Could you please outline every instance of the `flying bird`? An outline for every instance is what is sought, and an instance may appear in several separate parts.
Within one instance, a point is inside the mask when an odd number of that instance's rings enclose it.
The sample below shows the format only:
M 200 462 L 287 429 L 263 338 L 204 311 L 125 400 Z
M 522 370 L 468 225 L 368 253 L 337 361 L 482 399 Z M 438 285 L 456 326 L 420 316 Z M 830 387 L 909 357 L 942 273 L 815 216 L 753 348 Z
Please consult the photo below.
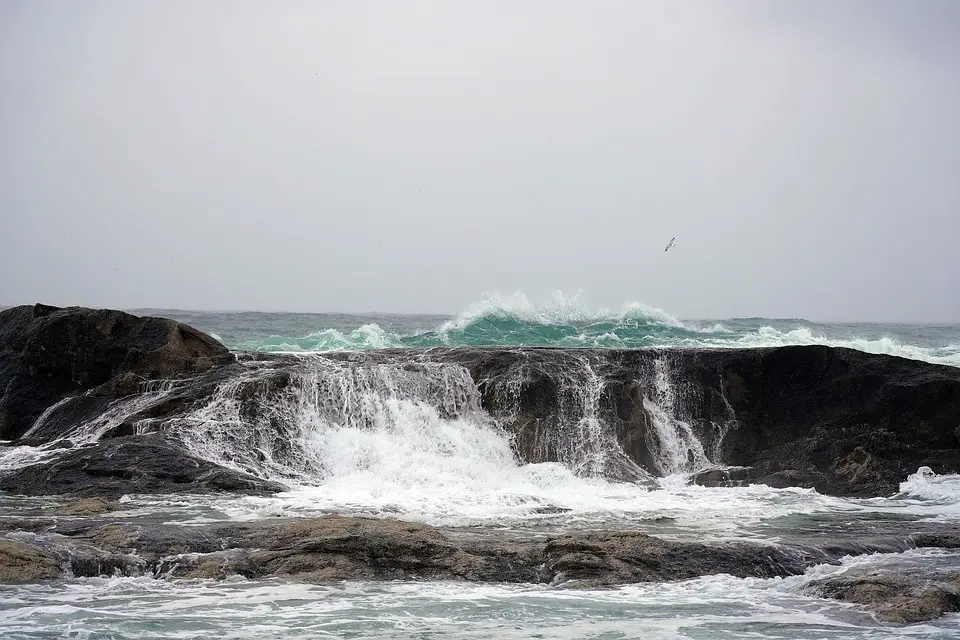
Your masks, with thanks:
M 665 248 L 665 252 L 667 251 L 675 245 L 675 237 L 673 237 L 669 242 Z

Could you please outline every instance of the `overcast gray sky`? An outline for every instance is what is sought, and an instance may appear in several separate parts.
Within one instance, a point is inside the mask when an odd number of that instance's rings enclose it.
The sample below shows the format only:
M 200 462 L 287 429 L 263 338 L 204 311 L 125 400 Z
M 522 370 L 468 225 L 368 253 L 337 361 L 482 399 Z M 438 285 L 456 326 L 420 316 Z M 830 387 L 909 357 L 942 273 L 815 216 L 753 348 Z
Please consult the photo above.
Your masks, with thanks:
M 634 299 L 683 317 L 775 316 L 843 320 L 959 321 L 960 309 L 960 3 L 954 0 L 640 1 L 490 1 L 3 0 L 0 11 L 0 302 L 248 310 L 456 312 L 488 292 L 524 291 L 533 299 L 579 290 L 595 306 L 615 307 Z

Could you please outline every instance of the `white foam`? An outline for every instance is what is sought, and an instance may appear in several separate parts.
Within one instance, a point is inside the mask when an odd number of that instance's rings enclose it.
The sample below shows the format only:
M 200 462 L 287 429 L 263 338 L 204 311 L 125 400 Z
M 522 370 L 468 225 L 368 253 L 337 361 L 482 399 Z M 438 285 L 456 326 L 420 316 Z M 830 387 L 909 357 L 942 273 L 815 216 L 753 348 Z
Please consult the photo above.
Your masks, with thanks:
M 37 447 L 20 445 L 22 446 L 10 446 L 0 447 L 0 473 L 8 472 L 28 466 L 44 462 L 53 458 L 61 452 L 48 446 Z
M 521 526 L 550 522 L 568 525 L 635 522 L 672 518 L 679 527 L 731 532 L 770 518 L 823 511 L 854 514 L 872 511 L 908 513 L 923 516 L 949 515 L 957 500 L 943 504 L 909 495 L 858 502 L 822 496 L 810 489 L 774 489 L 761 485 L 737 488 L 711 488 L 688 485 L 690 473 L 713 466 L 690 424 L 683 420 L 666 361 L 656 362 L 643 404 L 650 415 L 656 442 L 649 443 L 662 472 L 671 476 L 656 483 L 640 470 L 641 483 L 615 482 L 604 478 L 629 461 L 597 413 L 603 382 L 584 359 L 582 369 L 572 367 L 558 383 L 562 388 L 558 424 L 547 430 L 548 444 L 559 463 L 521 464 L 514 455 L 510 437 L 480 406 L 480 395 L 468 372 L 460 365 L 435 363 L 379 364 L 341 362 L 317 356 L 304 356 L 298 373 L 274 392 L 262 367 L 255 367 L 220 388 L 210 403 L 171 427 L 195 454 L 222 465 L 284 482 L 293 489 L 278 496 L 221 501 L 219 508 L 230 517 L 245 519 L 287 514 L 345 513 L 394 516 L 440 525 L 507 524 Z M 914 494 L 932 483 L 929 476 L 907 481 Z M 511 388 L 506 385 L 504 403 L 510 404 Z M 943 492 L 953 485 L 937 484 Z
M 315 332 L 299 338 L 275 336 L 257 341 L 247 346 L 255 351 L 281 353 L 318 353 L 336 351 L 378 349 L 401 346 L 398 336 L 391 334 L 375 323 L 368 323 L 348 332 L 344 332 L 331 328 Z
M 11 638 L 32 636 L 155 638 L 167 640 L 204 636 L 243 639 L 269 637 L 342 637 L 575 638 L 624 637 L 676 639 L 689 638 L 775 638 L 873 640 L 879 638 L 956 640 L 960 635 L 954 615 L 929 623 L 897 627 L 880 625 L 859 607 L 818 597 L 803 590 L 811 581 L 860 567 L 883 568 L 960 567 L 960 555 L 917 550 L 899 554 L 874 555 L 811 568 L 805 575 L 786 578 L 762 579 L 715 575 L 668 583 L 641 583 L 606 589 L 594 589 L 522 584 L 484 584 L 449 581 L 352 582 L 318 585 L 273 580 L 256 582 L 232 577 L 222 581 L 139 578 L 100 578 L 0 587 L 0 635 Z
M 647 431 L 647 444 L 663 476 L 693 472 L 706 469 L 714 465 L 708 458 L 700 441 L 694 433 L 691 425 L 679 417 L 675 387 L 670 379 L 668 362 L 661 357 L 654 362 L 653 393 L 644 393 L 643 405 L 651 419 L 653 429 Z
M 143 382 L 139 393 L 113 401 L 104 411 L 90 420 L 76 424 L 52 441 L 37 447 L 24 445 L 8 447 L 0 447 L 0 472 L 10 471 L 27 466 L 44 462 L 64 455 L 68 455 L 76 449 L 96 442 L 105 434 L 128 420 L 133 416 L 158 404 L 173 390 L 174 382 L 165 380 Z M 48 408 L 34 423 L 24 437 L 28 437 L 40 432 L 47 421 L 54 419 L 57 413 L 69 405 L 76 398 L 67 397 Z M 141 420 L 134 424 L 135 428 L 142 429 L 149 420 Z
M 904 482 L 900 483 L 898 497 L 909 499 L 918 499 L 925 502 L 943 505 L 960 505 L 960 475 L 954 474 L 937 475 L 928 466 L 922 466 L 914 474 L 910 474 Z
M 951 366 L 960 366 L 960 344 L 951 344 L 938 347 L 922 347 L 903 343 L 889 337 L 883 337 L 876 339 L 858 338 L 850 339 L 830 338 L 807 327 L 798 327 L 788 331 L 782 331 L 766 325 L 754 333 L 748 333 L 734 340 L 726 340 L 712 341 L 706 338 L 701 346 L 728 348 L 748 347 L 764 347 L 798 345 L 816 345 L 832 347 L 844 347 L 869 353 L 895 356 Z
M 619 311 L 608 309 L 590 309 L 583 300 L 580 292 L 570 296 L 560 291 L 555 291 L 550 300 L 543 303 L 534 303 L 522 292 L 507 294 L 496 293 L 486 294 L 480 302 L 472 305 L 455 319 L 444 323 L 438 331 L 442 334 L 463 330 L 479 320 L 486 318 L 507 318 L 527 323 L 541 325 L 578 323 L 604 321 L 621 321 L 625 319 L 640 319 L 676 327 L 684 326 L 681 322 L 663 310 L 637 302 L 630 302 L 622 306 Z

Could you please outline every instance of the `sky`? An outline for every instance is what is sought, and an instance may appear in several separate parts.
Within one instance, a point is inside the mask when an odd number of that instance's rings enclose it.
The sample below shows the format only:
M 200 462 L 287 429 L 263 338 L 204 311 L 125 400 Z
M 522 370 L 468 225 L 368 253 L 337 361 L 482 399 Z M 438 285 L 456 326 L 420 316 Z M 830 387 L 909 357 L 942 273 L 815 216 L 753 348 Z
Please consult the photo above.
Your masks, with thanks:
M 0 13 L 0 303 L 233 310 L 455 313 L 491 293 L 520 291 L 541 300 L 556 290 L 576 292 L 596 308 L 639 301 L 683 318 L 800 317 L 819 320 L 960 322 L 960 3 L 951 0 L 616 1 L 266 0 L 4 0 Z

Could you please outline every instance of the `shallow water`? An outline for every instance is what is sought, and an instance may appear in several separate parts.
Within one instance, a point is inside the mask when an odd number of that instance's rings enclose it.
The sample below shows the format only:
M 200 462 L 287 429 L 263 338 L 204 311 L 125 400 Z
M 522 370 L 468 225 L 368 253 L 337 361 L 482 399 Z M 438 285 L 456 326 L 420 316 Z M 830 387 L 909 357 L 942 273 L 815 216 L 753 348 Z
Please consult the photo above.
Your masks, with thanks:
M 960 638 L 960 615 L 947 616 L 939 621 L 900 628 L 882 626 L 855 607 L 805 594 L 803 588 L 813 580 L 857 568 L 886 566 L 960 568 L 960 553 L 930 549 L 847 559 L 841 566 L 819 565 L 802 575 L 784 579 L 742 579 L 721 575 L 668 584 L 641 584 L 601 590 L 584 590 L 525 585 L 490 585 L 438 582 L 345 583 L 319 586 L 270 581 L 167 581 L 148 578 L 96 578 L 22 587 L 0 587 L 0 635 L 5 638 L 200 638 L 389 637 L 412 638 L 687 638 L 692 639 L 749 638 L 843 639 L 902 638 L 944 639 Z
M 776 489 L 761 485 L 715 488 L 684 484 L 681 478 L 666 478 L 657 489 L 629 483 L 611 483 L 598 479 L 578 479 L 560 487 L 532 488 L 530 494 L 493 487 L 487 493 L 437 489 L 431 496 L 424 496 L 418 487 L 405 491 L 403 486 L 386 493 L 382 485 L 302 487 L 272 496 L 126 496 L 121 499 L 123 510 L 109 515 L 158 523 L 197 525 L 220 521 L 243 521 L 282 517 L 313 517 L 330 513 L 360 516 L 397 518 L 450 528 L 494 529 L 522 534 L 553 534 L 589 530 L 634 530 L 686 539 L 711 539 L 746 538 L 776 541 L 785 535 L 797 535 L 805 530 L 843 535 L 868 529 L 878 532 L 899 530 L 904 523 L 960 523 L 960 475 L 935 476 L 922 471 L 911 475 L 901 486 L 901 491 L 887 498 L 847 499 L 822 495 L 811 489 L 792 488 Z M 23 508 L 24 500 L 0 498 L 0 516 Z
M 857 568 L 928 570 L 960 569 L 960 551 L 902 549 L 847 558 L 840 564 L 812 566 L 805 575 L 779 579 L 742 579 L 720 574 L 676 583 L 628 585 L 609 589 L 579 589 L 546 586 L 428 582 L 345 583 L 321 586 L 234 578 L 222 582 L 126 577 L 67 580 L 50 584 L 0 587 L 0 638 L 291 638 L 295 637 L 512 638 L 930 638 L 960 638 L 960 615 L 951 614 L 936 622 L 899 628 L 882 625 L 858 607 L 816 597 L 803 589 L 813 580 Z M 307 487 L 268 498 L 191 496 L 126 496 L 121 500 L 123 511 L 106 514 L 102 518 L 193 526 L 209 522 L 314 515 L 333 511 L 409 519 L 456 526 L 448 535 L 483 535 L 491 531 L 523 537 L 580 530 L 627 529 L 686 540 L 746 538 L 807 545 L 900 536 L 927 528 L 960 527 L 960 476 L 936 476 L 922 470 L 905 481 L 895 496 L 865 500 L 830 498 L 805 489 L 775 489 L 759 486 L 715 489 L 682 484 L 681 478 L 664 479 L 660 488 L 594 483 L 594 494 L 551 494 L 550 501 L 571 510 L 557 513 L 537 513 L 520 502 L 512 513 L 499 493 L 458 504 L 448 495 L 424 501 L 412 494 L 386 511 L 373 491 L 353 506 L 329 493 L 329 488 Z M 42 513 L 61 502 L 60 498 L 0 498 L 0 517 Z

